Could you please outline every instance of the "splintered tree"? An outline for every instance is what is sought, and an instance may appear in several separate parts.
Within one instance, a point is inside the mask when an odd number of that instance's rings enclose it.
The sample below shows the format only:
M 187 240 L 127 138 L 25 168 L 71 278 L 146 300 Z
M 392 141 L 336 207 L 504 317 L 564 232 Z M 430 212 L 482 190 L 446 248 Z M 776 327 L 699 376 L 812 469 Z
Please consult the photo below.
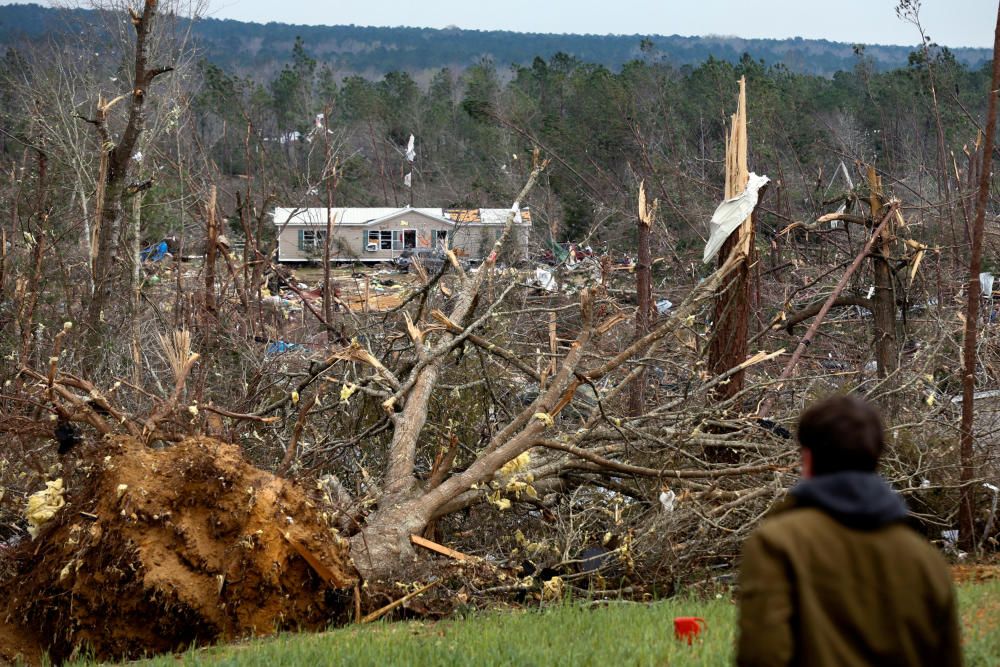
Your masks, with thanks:
M 104 330 L 103 321 L 112 296 L 115 292 L 131 293 L 133 273 L 125 269 L 137 258 L 127 261 L 130 251 L 124 228 L 128 199 L 141 190 L 142 184 L 132 183 L 136 158 L 136 148 L 146 125 L 146 100 L 151 86 L 157 77 L 173 70 L 170 66 L 152 67 L 149 63 L 149 43 L 158 7 L 158 0 L 145 0 L 141 15 L 129 6 L 128 10 L 135 33 L 133 84 L 131 92 L 108 101 L 99 98 L 95 117 L 85 120 L 94 125 L 99 139 L 100 162 L 98 190 L 95 205 L 92 252 L 94 285 L 93 294 L 87 309 L 87 324 L 93 341 L 99 341 Z M 118 102 L 128 102 L 127 121 L 118 141 L 113 141 L 113 132 L 108 128 L 109 113 Z
M 795 326 L 808 320 L 813 320 L 778 379 L 782 383 L 790 379 L 806 348 L 810 345 L 828 313 L 835 308 L 860 307 L 872 314 L 875 359 L 880 385 L 887 389 L 898 382 L 899 357 L 897 303 L 906 301 L 906 287 L 916 275 L 929 246 L 902 236 L 906 226 L 900 210 L 900 201 L 885 198 L 880 175 L 872 165 L 863 165 L 868 187 L 867 198 L 852 192 L 847 194 L 839 211 L 822 216 L 810 224 L 794 223 L 781 231 L 782 236 L 794 229 L 814 230 L 835 221 L 843 225 L 856 225 L 864 230 L 865 243 L 829 295 L 788 313 L 781 309 L 770 325 L 775 329 L 784 329 L 790 335 L 794 333 Z M 851 278 L 864 264 L 870 258 L 874 282 L 867 296 L 846 293 Z M 899 406 L 891 391 L 886 391 L 879 400 L 889 415 L 894 416 Z M 758 412 L 758 417 L 766 417 L 776 398 L 773 391 L 764 401 Z
M 975 514 L 974 491 L 971 485 L 975 476 L 974 453 L 974 408 L 977 360 L 977 339 L 980 309 L 980 289 L 979 274 L 981 269 L 985 214 L 990 193 L 997 110 L 997 93 L 1000 86 L 1000 8 L 998 8 L 986 128 L 977 195 L 969 263 L 969 275 L 967 287 L 967 303 L 964 326 L 962 387 L 963 403 L 962 408 L 960 453 L 962 490 L 959 511 L 959 536 L 962 547 L 971 552 L 975 545 Z
M 726 240 L 718 254 L 718 266 L 722 267 L 734 253 L 742 255 L 737 269 L 720 289 L 716 297 L 714 312 L 714 331 L 709 347 L 709 372 L 713 375 L 720 375 L 738 366 L 747 358 L 747 340 L 750 306 L 750 270 L 754 240 L 752 214 Z M 725 179 L 725 199 L 729 200 L 743 193 L 749 180 L 746 102 L 746 82 L 743 76 L 739 82 L 738 110 L 731 116 L 731 126 L 726 142 Z M 730 376 L 729 381 L 716 387 L 716 394 L 721 401 L 733 397 L 743 388 L 744 372 L 740 369 Z
M 647 201 L 645 182 L 640 182 L 637 223 L 638 243 L 638 262 L 636 268 L 637 308 L 635 323 L 635 338 L 640 339 L 648 332 L 652 315 L 652 255 L 650 245 L 651 228 L 659 206 L 659 200 L 654 200 L 651 206 Z M 644 409 L 647 372 L 643 365 L 637 379 L 632 386 L 630 398 L 630 414 L 634 416 L 641 415 Z
M 885 224 L 877 234 L 876 251 L 873 255 L 875 282 L 871 308 L 874 320 L 876 360 L 879 377 L 887 378 L 898 368 L 898 348 L 896 340 L 896 296 L 893 258 L 891 252 L 895 239 L 894 215 L 888 216 Z M 883 218 L 883 203 L 882 180 L 873 166 L 869 165 L 867 169 L 867 177 L 870 193 L 871 224 Z

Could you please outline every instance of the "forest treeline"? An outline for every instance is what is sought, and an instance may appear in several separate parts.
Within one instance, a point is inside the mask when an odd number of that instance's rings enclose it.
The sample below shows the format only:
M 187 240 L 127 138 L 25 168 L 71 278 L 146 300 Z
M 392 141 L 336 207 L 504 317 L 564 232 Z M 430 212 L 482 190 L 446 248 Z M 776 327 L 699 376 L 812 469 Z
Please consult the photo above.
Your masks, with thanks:
M 282 205 L 324 205 L 321 165 L 333 153 L 337 161 L 337 204 L 351 206 L 397 206 L 411 201 L 403 182 L 403 153 L 410 133 L 417 138 L 412 201 L 423 206 L 470 207 L 506 205 L 530 169 L 530 152 L 536 148 L 554 160 L 542 186 L 547 196 L 536 207 L 547 241 L 582 241 L 629 249 L 636 183 L 646 178 L 664 213 L 660 232 L 675 254 L 702 242 L 705 218 L 721 196 L 722 152 L 734 81 L 747 77 L 751 166 L 775 181 L 761 222 L 766 230 L 824 212 L 824 202 L 848 187 L 837 169 L 857 162 L 875 164 L 899 186 L 924 198 L 939 187 L 940 171 L 962 160 L 962 147 L 975 140 L 984 108 L 989 65 L 969 66 L 948 49 L 928 43 L 909 52 L 906 66 L 884 71 L 868 49 L 856 47 L 849 67 L 828 77 L 794 72 L 784 64 L 768 64 L 745 53 L 734 63 L 711 56 L 702 64 L 678 66 L 649 39 L 637 45 L 640 54 L 616 70 L 563 53 L 510 67 L 485 58 L 460 71 L 441 67 L 424 84 L 405 71 L 392 71 L 376 80 L 339 71 L 324 61 L 309 41 L 296 37 L 288 60 L 272 73 L 229 69 L 207 57 L 196 24 L 172 15 L 156 56 L 176 69 L 154 86 L 150 123 L 141 142 L 151 159 L 141 166 L 151 177 L 144 197 L 143 240 L 177 233 L 197 220 L 183 194 L 193 173 L 206 170 L 232 182 L 256 176 Z M 50 175 L 69 169 L 72 195 L 53 203 L 75 212 L 60 218 L 78 229 L 96 188 L 98 162 L 84 157 L 100 140 L 84 120 L 93 118 L 99 95 L 109 101 L 127 90 L 127 48 L 113 14 L 83 13 L 110 20 L 77 32 L 52 30 L 55 37 L 10 46 L 2 63 L 2 151 L 13 160 L 27 147 L 45 144 Z M 49 11 L 29 5 L 0 8 L 7 15 Z M 72 25 L 81 12 L 63 14 Z
M 769 225 L 823 212 L 823 201 L 847 186 L 836 175 L 840 161 L 874 163 L 911 191 L 924 190 L 928 165 L 952 161 L 960 147 L 975 139 L 988 85 L 988 65 L 969 67 L 951 51 L 930 46 L 910 51 L 907 66 L 883 72 L 865 49 L 857 48 L 850 68 L 828 77 L 793 72 L 783 64 L 769 65 L 746 54 L 734 63 L 711 57 L 698 66 L 675 66 L 647 41 L 640 56 L 615 70 L 562 53 L 506 68 L 486 58 L 460 72 L 442 67 L 422 86 L 407 72 L 392 71 L 377 80 L 343 75 L 318 58 L 307 41 L 296 38 L 290 59 L 273 75 L 234 73 L 200 55 L 196 34 L 190 33 L 178 72 L 154 100 L 156 117 L 146 142 L 180 168 L 192 144 L 222 177 L 243 178 L 266 166 L 268 183 L 288 205 L 321 205 L 326 195 L 316 187 L 316 166 L 323 158 L 315 132 L 320 114 L 331 114 L 322 124 L 333 140 L 339 163 L 338 204 L 356 206 L 395 206 L 410 201 L 403 185 L 402 154 L 410 134 L 416 137 L 417 155 L 413 184 L 417 205 L 459 207 L 498 206 L 508 202 L 530 167 L 529 153 L 536 146 L 554 159 L 540 216 L 556 241 L 584 240 L 618 245 L 624 230 L 631 231 L 637 180 L 648 178 L 666 213 L 664 230 L 679 250 L 703 236 L 703 220 L 720 197 L 724 132 L 734 81 L 745 75 L 748 85 L 752 167 L 776 181 L 767 205 Z M 51 150 L 78 151 L 97 140 L 80 119 L 91 116 L 99 93 L 109 100 L 121 93 L 124 68 L 114 35 L 94 51 L 92 31 L 77 37 L 9 48 L 2 64 L 4 130 L 0 145 L 10 158 L 37 141 L 56 142 Z M 175 233 L 186 218 L 176 204 L 183 184 L 160 164 L 145 201 L 161 201 L 146 215 L 146 237 Z M 78 204 L 92 187 L 98 166 L 67 154 L 49 167 L 72 166 L 79 182 Z M 937 155 L 936 113 L 940 118 L 947 155 Z M 161 133 L 173 128 L 171 140 Z
M 697 65 L 711 57 L 734 63 L 745 53 L 768 63 L 783 63 L 790 71 L 831 76 L 838 71 L 852 69 L 855 45 L 820 39 L 750 39 L 733 36 L 619 35 L 522 33 L 494 30 L 437 29 L 410 27 L 376 27 L 351 25 L 311 26 L 271 22 L 266 24 L 200 17 L 193 28 L 206 58 L 229 71 L 271 73 L 290 57 L 295 40 L 301 36 L 320 60 L 328 63 L 339 72 L 377 78 L 389 71 L 406 71 L 423 81 L 442 66 L 460 71 L 486 57 L 505 67 L 510 64 L 529 65 L 536 56 L 548 59 L 559 53 L 568 53 L 584 61 L 615 69 L 641 56 L 644 40 L 674 66 Z M 0 6 L 0 44 L 8 45 L 22 37 L 35 39 L 68 29 L 78 31 L 102 22 L 94 10 L 58 10 L 33 4 Z M 866 51 L 879 70 L 905 66 L 911 47 L 892 45 L 869 45 Z M 958 60 L 976 68 L 990 58 L 988 48 L 957 48 L 953 51 Z

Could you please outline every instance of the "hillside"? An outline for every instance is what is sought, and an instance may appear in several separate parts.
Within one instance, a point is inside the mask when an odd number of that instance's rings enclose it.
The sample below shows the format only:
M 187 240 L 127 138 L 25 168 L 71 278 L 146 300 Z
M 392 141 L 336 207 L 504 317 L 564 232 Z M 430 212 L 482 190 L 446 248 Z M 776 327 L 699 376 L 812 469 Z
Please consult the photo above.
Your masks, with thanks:
M 529 63 L 537 56 L 547 59 L 559 52 L 567 53 L 584 61 L 616 69 L 628 61 L 643 57 L 663 58 L 675 66 L 699 64 L 710 57 L 735 63 L 744 52 L 769 64 L 781 62 L 794 72 L 828 76 L 852 67 L 856 61 L 853 44 L 799 38 L 779 40 L 715 36 L 691 37 L 675 35 L 573 35 L 401 27 L 317 26 L 248 23 L 233 20 L 201 19 L 194 29 L 208 59 L 228 70 L 263 73 L 278 69 L 289 60 L 295 38 L 300 35 L 312 56 L 333 66 L 337 72 L 379 78 L 388 71 L 400 70 L 416 74 L 445 67 L 461 70 L 488 56 L 501 66 Z M 0 5 L 0 45 L 8 45 L 22 39 L 57 33 L 72 21 L 89 22 L 94 12 L 79 9 L 68 13 L 35 5 Z M 905 66 L 912 46 L 866 45 L 865 52 L 879 68 L 888 69 Z M 975 68 L 989 59 L 988 49 L 958 48 L 952 50 L 958 60 Z M 639 47 L 645 38 L 652 48 L 645 52 Z

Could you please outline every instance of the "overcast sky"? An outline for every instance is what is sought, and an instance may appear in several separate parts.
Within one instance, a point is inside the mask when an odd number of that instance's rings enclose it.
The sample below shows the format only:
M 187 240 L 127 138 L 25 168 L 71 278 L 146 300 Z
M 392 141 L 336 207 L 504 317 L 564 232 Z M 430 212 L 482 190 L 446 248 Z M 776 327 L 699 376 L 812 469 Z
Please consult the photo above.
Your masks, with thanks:
M 759 0 L 755 2 L 728 0 L 470 0 L 209 0 L 209 16 L 259 22 L 277 22 L 319 25 L 350 24 L 380 26 L 458 27 L 473 29 L 563 33 L 719 35 L 779 38 L 793 37 L 824 38 L 832 41 L 913 45 L 919 41 L 915 27 L 896 18 L 894 0 Z M 998 0 L 922 0 L 921 21 L 932 40 L 947 46 L 992 47 Z
M 914 44 L 920 41 L 914 28 L 895 17 L 894 0 L 760 0 L 756 3 L 731 0 L 433 0 L 280 0 L 213 0 L 210 13 L 218 18 L 312 24 L 403 25 L 442 28 L 453 24 L 461 28 L 514 30 L 523 32 L 718 35 L 785 38 L 797 36 L 847 42 Z M 947 46 L 992 46 L 998 0 L 924 0 L 920 18 L 932 40 Z

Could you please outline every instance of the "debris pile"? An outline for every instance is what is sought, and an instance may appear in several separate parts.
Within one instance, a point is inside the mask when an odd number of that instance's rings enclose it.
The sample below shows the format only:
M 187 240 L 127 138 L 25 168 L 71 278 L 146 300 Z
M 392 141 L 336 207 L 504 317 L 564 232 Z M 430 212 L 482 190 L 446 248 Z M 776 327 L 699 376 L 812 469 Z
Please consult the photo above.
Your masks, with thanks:
M 80 647 L 88 645 L 99 659 L 121 659 L 183 648 L 193 642 L 204 643 L 284 630 L 317 629 L 348 616 L 351 595 L 340 590 L 353 587 L 358 580 L 345 544 L 329 526 L 325 516 L 293 484 L 247 464 L 237 447 L 204 438 L 191 438 L 157 451 L 128 438 L 119 438 L 103 443 L 104 458 L 91 463 L 79 489 L 67 488 L 65 506 L 41 527 L 35 541 L 25 541 L 10 555 L 12 571 L 0 587 L 1 615 L 24 630 L 22 635 L 43 637 L 51 658 L 60 662 Z
M 331 272 L 331 285 L 335 310 L 349 310 L 353 312 L 383 312 L 399 306 L 416 281 L 414 277 L 391 268 L 369 269 L 364 270 L 335 268 Z M 262 291 L 264 306 L 272 310 L 286 314 L 302 314 L 305 301 L 311 302 L 314 308 L 321 304 L 323 296 L 323 283 L 320 270 L 304 269 L 297 273 L 284 266 L 275 266 L 267 276 Z

